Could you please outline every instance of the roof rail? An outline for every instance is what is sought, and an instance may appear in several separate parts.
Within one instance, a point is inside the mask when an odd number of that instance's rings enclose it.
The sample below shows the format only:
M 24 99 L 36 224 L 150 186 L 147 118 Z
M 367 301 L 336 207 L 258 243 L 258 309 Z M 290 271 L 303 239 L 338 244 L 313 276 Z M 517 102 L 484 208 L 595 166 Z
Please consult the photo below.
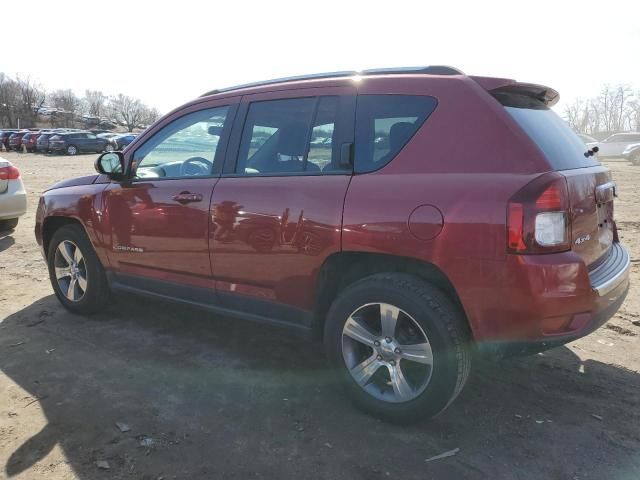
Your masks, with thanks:
M 362 75 L 411 74 L 446 75 L 465 75 L 462 71 L 453 67 L 445 66 L 435 65 L 434 66 L 383 68 L 373 69 L 369 69 L 361 71 L 347 71 L 327 72 L 286 77 L 254 82 L 223 88 L 211 90 L 201 95 L 201 97 L 247 88 L 303 80 L 343 77 Z

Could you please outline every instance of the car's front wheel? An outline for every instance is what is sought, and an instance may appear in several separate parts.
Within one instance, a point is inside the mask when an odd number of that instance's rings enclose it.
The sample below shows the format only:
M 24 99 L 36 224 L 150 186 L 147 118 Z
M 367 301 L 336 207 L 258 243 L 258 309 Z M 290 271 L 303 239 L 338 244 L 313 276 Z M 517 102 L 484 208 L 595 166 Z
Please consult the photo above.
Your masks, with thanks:
M 66 149 L 66 153 L 69 155 L 73 156 L 78 154 L 78 148 L 74 145 L 69 145 Z
M 87 314 L 94 313 L 103 309 L 106 305 L 109 298 L 109 290 L 104 270 L 90 242 L 82 228 L 78 225 L 65 225 L 55 232 L 50 242 L 47 256 L 50 279 L 55 293 L 62 304 L 68 309 L 76 313 Z
M 632 165 L 639 166 L 640 166 L 640 148 L 638 151 L 634 152 L 631 156 L 630 160 L 632 164 Z
M 332 303 L 325 325 L 325 346 L 328 359 L 346 390 L 356 404 L 369 413 L 388 420 L 401 422 L 416 421 L 434 416 L 446 408 L 462 390 L 470 371 L 471 359 L 468 329 L 462 313 L 440 290 L 418 278 L 408 274 L 378 274 L 363 279 L 350 286 Z

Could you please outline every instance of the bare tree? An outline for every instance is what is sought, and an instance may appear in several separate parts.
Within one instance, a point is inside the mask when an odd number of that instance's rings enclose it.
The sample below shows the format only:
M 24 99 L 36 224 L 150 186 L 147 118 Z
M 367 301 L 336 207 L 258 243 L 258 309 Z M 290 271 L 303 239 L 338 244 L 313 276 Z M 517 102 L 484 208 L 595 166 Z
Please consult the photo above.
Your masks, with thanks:
M 598 96 L 587 100 L 579 99 L 565 108 L 564 117 L 574 130 L 583 133 L 594 134 L 603 137 L 615 132 L 640 129 L 640 92 L 634 93 L 630 85 L 626 84 L 618 85 L 604 85 Z
M 72 126 L 74 118 L 80 107 L 80 99 L 69 89 L 61 89 L 55 91 L 48 95 L 49 101 L 55 108 L 65 111 L 61 115 L 61 119 L 64 126 Z
M 155 108 L 153 108 L 145 107 L 144 115 L 143 116 L 142 121 L 141 123 L 146 126 L 147 126 L 155 122 L 160 116 L 160 115 L 159 111 Z
M 108 97 L 100 91 L 86 90 L 85 93 L 84 101 L 86 112 L 88 115 L 100 118 L 106 114 L 106 106 Z
M 46 95 L 44 89 L 30 77 L 26 77 L 17 77 L 16 81 L 19 93 L 17 102 L 14 106 L 16 112 L 16 116 L 19 121 L 21 127 L 29 127 L 34 126 L 37 116 L 37 111 L 44 103 Z
M 111 98 L 110 103 L 110 107 L 115 120 L 126 126 L 129 132 L 133 131 L 133 129 L 141 123 L 145 115 L 145 110 L 148 108 L 139 100 L 119 93 L 117 96 Z
M 15 126 L 17 118 L 16 115 L 17 113 L 15 108 L 19 94 L 17 82 L 4 74 L 5 73 L 0 73 L 0 126 L 6 128 Z

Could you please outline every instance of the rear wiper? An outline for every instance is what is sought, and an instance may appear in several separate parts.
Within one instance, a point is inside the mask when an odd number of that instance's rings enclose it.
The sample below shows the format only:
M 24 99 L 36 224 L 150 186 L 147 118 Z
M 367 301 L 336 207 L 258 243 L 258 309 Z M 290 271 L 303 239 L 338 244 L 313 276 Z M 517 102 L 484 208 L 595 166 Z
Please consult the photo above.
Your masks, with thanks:
M 588 158 L 588 157 L 592 156 L 599 151 L 599 147 L 598 146 L 594 146 L 594 147 L 588 150 L 584 154 L 584 156 Z

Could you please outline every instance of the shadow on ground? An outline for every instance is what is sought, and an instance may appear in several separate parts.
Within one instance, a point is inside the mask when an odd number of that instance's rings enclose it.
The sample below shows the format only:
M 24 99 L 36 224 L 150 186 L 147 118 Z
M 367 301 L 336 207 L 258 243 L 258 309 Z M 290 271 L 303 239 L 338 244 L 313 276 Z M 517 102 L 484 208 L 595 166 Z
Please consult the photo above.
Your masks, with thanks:
M 480 360 L 463 394 L 443 415 L 432 421 L 407 427 L 386 424 L 357 412 L 331 383 L 324 366 L 321 348 L 282 330 L 217 317 L 198 310 L 128 296 L 107 313 L 89 318 L 68 314 L 51 295 L 6 318 L 0 326 L 0 369 L 32 397 L 27 400 L 17 388 L 10 400 L 14 422 L 19 422 L 25 405 L 34 400 L 40 405 L 48 423 L 13 451 L 2 467 L 8 477 L 30 470 L 59 443 L 79 479 L 108 478 L 317 478 L 338 479 L 415 478 L 462 479 L 575 478 L 640 479 L 640 422 L 636 411 L 640 381 L 638 374 L 596 361 L 583 362 L 568 348 L 559 348 L 543 355 L 494 363 Z M 429 462 L 425 459 L 455 448 L 461 449 L 455 457 Z M 98 471 L 96 464 L 100 459 L 109 462 L 110 472 Z M 121 433 L 115 422 L 127 423 L 131 431 Z
M 6 250 L 15 244 L 15 240 L 11 234 L 13 233 L 13 229 L 8 231 L 0 232 L 0 252 Z

